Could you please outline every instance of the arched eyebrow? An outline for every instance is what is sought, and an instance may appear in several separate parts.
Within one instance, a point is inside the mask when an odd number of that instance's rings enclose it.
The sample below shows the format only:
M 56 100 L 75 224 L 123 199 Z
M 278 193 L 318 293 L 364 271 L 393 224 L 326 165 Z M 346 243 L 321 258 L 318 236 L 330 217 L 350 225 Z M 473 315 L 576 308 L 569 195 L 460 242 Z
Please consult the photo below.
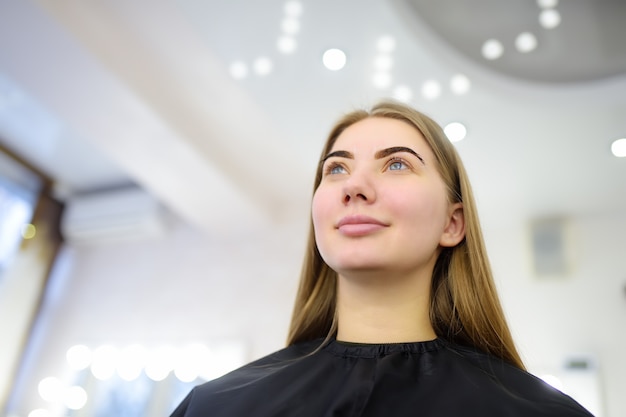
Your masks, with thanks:
M 350 159 L 354 159 L 354 155 L 351 152 L 340 150 L 329 153 L 325 157 L 324 156 L 320 162 L 321 163 L 323 163 L 328 159 L 332 157 L 341 157 Z
M 395 146 L 397 147 L 392 147 L 381 150 L 375 153 L 375 158 L 378 159 L 384 158 L 395 153 L 404 152 L 410 153 L 416 157 L 425 165 L 424 159 L 416 152 L 410 148 L 401 146 Z
M 381 159 L 386 157 L 395 153 L 404 152 L 410 153 L 416 157 L 425 165 L 424 159 L 416 152 L 410 148 L 402 146 L 396 146 L 392 147 L 383 149 L 376 152 L 375 157 L 377 159 Z M 325 156 L 319 163 L 324 163 L 328 159 L 332 157 L 340 157 L 350 159 L 354 159 L 354 156 L 351 152 L 342 150 L 338 150 L 330 153 Z

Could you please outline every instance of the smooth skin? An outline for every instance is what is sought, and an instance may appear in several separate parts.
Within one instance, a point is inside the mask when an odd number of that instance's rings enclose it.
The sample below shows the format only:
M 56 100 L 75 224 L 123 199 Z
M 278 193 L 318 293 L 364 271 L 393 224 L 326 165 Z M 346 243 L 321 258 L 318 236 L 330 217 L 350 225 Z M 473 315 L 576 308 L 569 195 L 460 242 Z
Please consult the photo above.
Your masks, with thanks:
M 361 343 L 393 343 L 431 340 L 436 337 L 429 319 L 430 286 L 433 269 L 441 247 L 451 247 L 462 241 L 465 232 L 462 203 L 449 203 L 446 187 L 438 172 L 434 155 L 420 132 L 404 121 L 382 118 L 368 118 L 350 126 L 338 137 L 331 151 L 324 159 L 322 180 L 313 197 L 312 212 L 316 241 L 322 258 L 338 275 L 337 315 L 338 319 L 338 340 Z

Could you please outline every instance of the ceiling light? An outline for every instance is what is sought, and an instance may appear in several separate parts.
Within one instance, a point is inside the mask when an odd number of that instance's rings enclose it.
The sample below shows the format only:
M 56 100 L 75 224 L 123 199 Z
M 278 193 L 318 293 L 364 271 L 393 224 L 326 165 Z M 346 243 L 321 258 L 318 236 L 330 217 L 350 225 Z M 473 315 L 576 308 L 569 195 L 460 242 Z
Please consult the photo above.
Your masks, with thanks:
M 282 21 L 281 26 L 282 31 L 286 34 L 293 35 L 299 32 L 300 26 L 299 20 L 295 18 L 291 17 L 287 17 L 289 18 L 286 18 Z
M 293 17 L 297 17 L 301 15 L 303 10 L 303 8 L 301 2 L 296 0 L 293 0 L 286 2 L 284 7 L 284 11 L 287 16 Z
M 530 52 L 535 49 L 536 49 L 537 45 L 537 39 L 532 33 L 528 32 L 524 32 L 519 34 L 516 38 L 515 43 L 516 47 L 519 52 L 524 53 Z
M 260 76 L 266 76 L 272 71 L 273 67 L 273 63 L 269 58 L 265 57 L 260 57 L 255 60 L 253 64 L 253 68 L 256 74 Z
M 457 95 L 461 95 L 465 94 L 469 91 L 471 84 L 469 78 L 462 74 L 457 74 L 451 78 L 450 83 L 450 88 L 453 93 Z
M 492 39 L 488 39 L 483 45 L 482 50 L 482 54 L 486 59 L 490 60 L 494 60 L 499 58 L 503 54 L 504 50 L 503 45 L 498 40 Z
M 399 85 L 394 88 L 393 93 L 393 98 L 402 102 L 407 103 L 411 101 L 413 97 L 413 93 L 411 88 L 405 85 Z
M 381 52 L 385 53 L 389 53 L 393 51 L 395 49 L 396 43 L 395 39 L 393 36 L 389 35 L 384 35 L 379 38 L 377 42 L 377 49 Z
M 297 43 L 293 37 L 287 36 L 283 36 L 278 39 L 277 43 L 277 47 L 280 52 L 285 54 L 289 54 L 295 51 L 297 46 Z
M 326 51 L 323 55 L 323 63 L 326 68 L 330 70 L 335 71 L 342 69 L 346 63 L 346 56 L 344 52 L 339 49 L 334 48 Z
M 247 66 L 244 62 L 240 61 L 235 61 L 237 62 L 233 62 L 230 66 L 230 72 L 231 76 L 235 79 L 241 79 L 245 78 L 248 74 L 248 70 Z
M 557 6 L 558 4 L 558 0 L 537 0 L 537 2 L 538 6 L 544 9 L 553 8 Z
M 552 29 L 558 26 L 561 22 L 561 18 L 560 14 L 557 10 L 551 9 L 546 9 L 541 12 L 539 17 L 539 21 L 542 27 L 546 29 Z
M 611 146 L 611 150 L 614 156 L 619 157 L 626 157 L 626 138 L 622 138 L 614 141 Z
M 444 132 L 448 138 L 452 142 L 457 142 L 463 140 L 466 136 L 467 132 L 466 127 L 461 123 L 457 122 L 453 122 L 446 125 L 444 129 Z
M 422 86 L 421 92 L 423 97 L 427 99 L 431 100 L 435 99 L 439 97 L 441 93 L 441 87 L 438 81 L 432 80 L 427 80 Z
M 393 66 L 393 58 L 389 55 L 384 54 L 380 54 L 375 58 L 374 65 L 375 68 L 380 71 L 390 71 Z
M 388 72 L 379 72 L 375 73 L 372 79 L 372 83 L 376 88 L 383 89 L 387 88 L 391 85 L 392 81 L 392 77 L 390 73 Z

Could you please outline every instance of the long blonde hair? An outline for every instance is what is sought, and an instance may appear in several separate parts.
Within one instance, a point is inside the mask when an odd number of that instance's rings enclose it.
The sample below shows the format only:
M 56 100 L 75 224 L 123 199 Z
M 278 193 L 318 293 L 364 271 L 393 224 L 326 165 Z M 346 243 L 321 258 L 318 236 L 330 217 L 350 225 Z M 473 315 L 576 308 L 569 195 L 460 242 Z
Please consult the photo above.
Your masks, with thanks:
M 448 189 L 448 197 L 451 203 L 462 202 L 466 228 L 465 239 L 453 248 L 442 248 L 433 271 L 430 299 L 430 320 L 437 336 L 454 343 L 472 347 L 500 358 L 523 370 L 523 363 L 516 349 L 498 297 L 485 247 L 472 190 L 465 170 L 458 154 L 439 125 L 427 116 L 403 104 L 387 101 L 378 104 L 369 111 L 359 110 L 349 113 L 339 120 L 330 133 L 321 155 L 329 154 L 339 135 L 348 127 L 366 118 L 389 118 L 402 121 L 411 125 L 423 135 L 436 157 L 438 170 Z M 317 247 L 311 221 L 307 246 L 288 337 L 288 345 L 324 337 L 329 338 L 336 334 L 337 327 L 335 311 L 337 275 L 322 259 Z M 318 165 L 314 185 L 314 193 L 320 183 L 322 175 L 322 164 Z

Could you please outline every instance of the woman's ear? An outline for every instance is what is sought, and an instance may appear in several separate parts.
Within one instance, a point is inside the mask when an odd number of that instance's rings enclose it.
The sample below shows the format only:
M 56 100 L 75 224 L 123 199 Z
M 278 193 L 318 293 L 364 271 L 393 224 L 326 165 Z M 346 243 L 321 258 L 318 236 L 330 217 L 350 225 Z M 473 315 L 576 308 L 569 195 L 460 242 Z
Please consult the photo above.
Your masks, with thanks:
M 453 247 L 460 243 L 465 236 L 465 220 L 463 208 L 463 204 L 461 203 L 450 204 L 447 224 L 440 239 L 440 245 L 443 247 Z

